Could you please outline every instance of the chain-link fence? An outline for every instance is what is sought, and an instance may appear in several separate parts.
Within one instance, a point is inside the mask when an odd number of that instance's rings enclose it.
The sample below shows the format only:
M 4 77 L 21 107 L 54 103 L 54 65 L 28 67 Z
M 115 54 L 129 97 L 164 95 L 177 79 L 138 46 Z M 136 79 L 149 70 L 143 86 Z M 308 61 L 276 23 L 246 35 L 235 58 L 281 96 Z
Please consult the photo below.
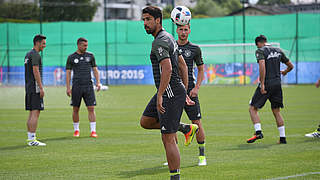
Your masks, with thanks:
M 162 0 L 121 1 L 111 0 L 89 1 L 37 0 L 24 1 L 22 9 L 33 8 L 30 14 L 31 19 L 27 19 L 27 13 L 24 22 L 10 22 L 10 17 L 0 24 L 0 83 L 11 85 L 24 85 L 24 56 L 33 47 L 32 40 L 35 35 L 40 33 L 47 36 L 47 46 L 42 54 L 44 67 L 44 85 L 65 85 L 65 66 L 67 57 L 77 49 L 76 42 L 79 37 L 85 37 L 89 44 L 88 50 L 95 55 L 103 84 L 153 84 L 152 72 L 149 58 L 153 37 L 146 34 L 141 20 L 141 9 L 149 4 L 160 6 L 165 10 L 166 6 L 174 4 L 179 5 L 195 6 L 198 1 L 184 0 L 180 1 Z M 297 68 L 288 74 L 285 83 L 313 83 L 320 75 L 320 15 L 316 9 L 312 12 L 265 16 L 246 16 L 246 14 L 214 18 L 192 19 L 189 40 L 194 43 L 202 46 L 206 77 L 205 84 L 256 84 L 258 77 L 258 69 L 253 52 L 244 56 L 242 52 L 230 54 L 228 49 L 224 47 L 217 48 L 205 48 L 202 44 L 228 44 L 228 45 L 244 43 L 253 43 L 255 37 L 261 34 L 265 34 L 270 42 L 276 42 L 286 51 L 287 55 Z M 165 19 L 162 26 L 176 37 L 175 28 L 170 19 Z M 39 17 L 34 19 L 34 15 Z

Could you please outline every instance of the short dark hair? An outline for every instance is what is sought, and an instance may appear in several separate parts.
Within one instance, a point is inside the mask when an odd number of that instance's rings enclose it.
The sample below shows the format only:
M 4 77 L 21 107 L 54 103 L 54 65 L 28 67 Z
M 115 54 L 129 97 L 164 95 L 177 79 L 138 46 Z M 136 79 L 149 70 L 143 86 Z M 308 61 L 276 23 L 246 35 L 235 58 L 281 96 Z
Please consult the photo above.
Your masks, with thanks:
M 88 42 L 88 40 L 82 37 L 80 37 L 77 41 L 77 45 L 81 43 L 82 42 Z
M 45 39 L 47 38 L 43 35 L 39 34 L 37 35 L 33 38 L 33 42 L 35 46 L 36 44 L 36 42 L 40 42 Z
M 182 25 L 176 24 L 178 28 L 184 26 L 184 25 Z M 185 25 L 188 25 L 188 26 L 190 30 L 190 23 L 189 23 Z
M 149 6 L 145 7 L 142 11 L 142 15 L 143 14 L 147 13 L 154 17 L 154 19 L 160 18 L 160 23 L 162 26 L 162 13 L 161 9 L 155 6 Z
M 256 36 L 255 41 L 256 46 L 258 42 L 262 42 L 263 43 L 267 42 L 267 38 L 263 35 L 261 35 L 257 37 Z

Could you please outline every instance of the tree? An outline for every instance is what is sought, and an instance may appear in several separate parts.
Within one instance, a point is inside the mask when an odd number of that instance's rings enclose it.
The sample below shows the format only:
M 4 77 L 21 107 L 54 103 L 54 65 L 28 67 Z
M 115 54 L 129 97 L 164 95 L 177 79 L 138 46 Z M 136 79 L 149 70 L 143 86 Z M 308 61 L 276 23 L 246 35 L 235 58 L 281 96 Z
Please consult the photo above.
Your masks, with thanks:
M 38 20 L 39 18 L 39 8 L 37 5 L 37 3 L 29 3 L 24 1 L 26 0 L 13 0 L 9 2 L 4 1 L 0 1 L 0 17 L 6 19 L 12 19 L 31 20 Z
M 242 6 L 240 2 L 240 0 L 215 0 L 217 1 L 221 1 L 220 3 L 222 7 L 223 7 L 228 11 L 224 12 L 226 13 L 225 15 L 229 14 L 242 8 Z
M 223 13 L 227 10 L 223 7 L 222 7 L 218 4 L 212 0 L 198 0 L 195 8 L 191 10 L 192 12 L 192 17 L 196 18 L 199 17 L 211 17 L 222 16 L 226 13 Z
M 99 5 L 99 4 L 96 0 L 92 2 L 91 0 L 55 0 L 53 3 L 52 0 L 42 0 L 43 10 L 43 20 L 46 21 L 91 21 L 93 18 Z
M 171 12 L 173 8 L 172 5 L 168 5 L 163 9 L 162 13 L 163 11 L 163 19 L 171 18 Z
M 268 5 L 272 6 L 273 5 L 278 5 L 289 4 L 292 2 L 289 0 L 259 0 L 257 4 L 260 5 Z

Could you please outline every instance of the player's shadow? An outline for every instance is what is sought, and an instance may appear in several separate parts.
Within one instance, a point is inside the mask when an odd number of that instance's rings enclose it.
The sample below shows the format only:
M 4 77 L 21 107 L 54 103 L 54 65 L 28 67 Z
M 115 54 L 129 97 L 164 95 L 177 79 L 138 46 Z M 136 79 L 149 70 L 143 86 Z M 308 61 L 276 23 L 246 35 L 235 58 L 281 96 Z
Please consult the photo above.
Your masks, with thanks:
M 165 166 L 161 165 L 163 166 L 158 166 L 147 168 L 140 169 L 136 170 L 128 171 L 123 171 L 119 173 L 120 178 L 126 179 L 135 177 L 141 175 L 153 175 L 162 173 L 167 172 L 168 172 L 168 166 Z M 196 164 L 194 165 L 184 166 L 180 168 L 196 167 L 197 166 Z
M 229 148 L 225 148 L 224 150 L 243 150 L 258 149 L 265 149 L 269 148 L 274 145 L 276 144 L 239 144 L 238 146 Z
M 42 140 L 43 142 L 54 141 L 69 140 L 74 139 L 72 140 L 77 139 L 84 139 L 89 138 L 89 136 L 85 137 L 87 136 L 80 137 L 67 136 L 65 137 L 50 138 L 42 138 L 40 141 Z
M 65 137 L 49 138 L 42 138 L 38 140 L 45 143 L 47 142 L 54 141 L 59 141 L 73 139 L 77 139 L 79 138 L 75 138 L 71 136 L 67 136 Z M 28 144 L 24 144 L 22 145 L 10 146 L 4 147 L 0 147 L 0 151 L 11 150 L 21 149 L 31 147 L 26 145 Z M 88 137 L 78 137 L 81 138 L 90 138 Z

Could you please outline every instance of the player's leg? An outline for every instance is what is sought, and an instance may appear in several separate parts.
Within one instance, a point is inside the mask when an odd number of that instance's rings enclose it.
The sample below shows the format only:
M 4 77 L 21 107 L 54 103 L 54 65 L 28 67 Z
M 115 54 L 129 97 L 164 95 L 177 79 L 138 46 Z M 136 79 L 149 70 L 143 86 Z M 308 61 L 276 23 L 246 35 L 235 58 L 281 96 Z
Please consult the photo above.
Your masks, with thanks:
M 163 114 L 159 113 L 160 127 L 162 135 L 162 139 L 166 152 L 167 159 L 170 172 L 171 179 L 180 179 L 180 155 L 176 140 L 176 133 L 178 130 L 179 125 L 185 102 L 186 94 L 185 90 L 181 85 L 181 88 L 178 87 L 175 92 L 175 96 L 171 98 L 163 98 L 163 107 L 165 107 L 165 111 Z
M 175 176 L 180 176 L 180 156 L 179 149 L 176 142 L 176 133 L 171 133 L 167 134 L 162 134 L 162 141 L 164 145 L 165 150 L 170 173 L 170 176 L 174 177 Z
M 160 129 L 160 124 L 158 118 L 153 117 L 145 116 L 142 115 L 140 119 L 140 123 L 141 127 L 143 127 L 145 129 Z
M 197 125 L 199 128 L 198 132 L 196 134 L 196 138 L 198 143 L 200 142 L 204 142 L 205 140 L 205 134 L 204 129 L 202 125 L 202 123 L 200 119 L 196 120 L 192 120 L 192 123 Z
M 36 131 L 38 123 L 39 116 L 40 114 L 40 110 L 42 110 L 44 109 L 43 104 L 43 100 L 44 99 L 40 98 L 40 94 L 30 94 L 28 95 L 28 99 L 26 102 L 26 109 L 29 110 L 30 110 L 29 113 L 27 124 L 28 135 L 27 144 L 30 146 L 46 146 L 46 144 L 41 142 L 36 139 Z
M 81 107 L 73 106 L 73 111 L 72 116 L 73 122 L 74 132 L 73 136 L 75 137 L 79 137 L 80 136 L 79 121 L 79 108 Z
M 280 144 L 284 144 L 288 143 L 286 141 L 285 130 L 284 121 L 282 116 L 280 113 L 280 108 L 283 108 L 283 101 L 282 90 L 281 85 L 274 85 L 276 86 L 271 86 L 269 91 L 270 91 L 271 94 L 270 95 L 269 100 L 271 104 L 271 108 L 274 116 L 276 120 L 278 130 L 279 130 L 280 139 L 278 143 Z
M 87 106 L 88 112 L 88 118 L 90 122 L 90 128 L 91 132 L 90 136 L 93 137 L 97 137 L 96 128 L 96 116 L 94 108 L 94 106 Z
M 252 137 L 247 140 L 247 143 L 252 143 L 256 141 L 258 139 L 262 139 L 263 137 L 260 118 L 258 113 L 258 109 L 262 108 L 267 100 L 268 98 L 267 94 L 261 94 L 260 89 L 260 87 L 258 86 L 250 102 L 249 112 L 251 120 L 254 126 L 255 132 L 253 137 Z
M 205 152 L 205 134 L 204 129 L 203 127 L 200 119 L 196 120 L 192 120 L 192 123 L 197 125 L 199 128 L 198 132 L 196 133 L 196 137 L 199 149 L 199 160 L 198 165 L 200 166 L 207 165 L 206 161 Z
M 36 139 L 36 135 L 35 135 L 36 133 L 37 125 L 40 112 L 39 110 L 31 110 L 29 113 L 29 117 L 27 123 L 28 136 L 28 140 L 32 140 Z
M 81 93 L 81 88 L 79 87 L 74 87 L 73 85 L 72 89 L 71 102 L 70 104 L 73 108 L 72 118 L 73 120 L 74 133 L 73 135 L 74 137 L 78 137 L 80 136 L 79 121 L 79 111 L 81 103 L 82 96 Z
M 140 124 L 142 128 L 147 129 L 160 129 L 160 125 L 159 121 L 158 114 L 156 107 L 156 103 L 157 95 L 156 93 L 151 99 L 145 109 L 142 116 L 141 116 L 140 120 Z
M 320 123 L 318 127 L 314 132 L 313 132 L 306 134 L 305 133 L 305 137 L 316 138 L 320 138 Z
M 180 122 L 178 129 L 178 131 L 182 132 L 184 134 L 185 138 L 185 146 L 188 146 L 192 141 L 194 137 L 197 133 L 199 129 L 198 125 L 194 124 L 185 124 Z M 197 97 L 192 97 L 194 98 L 190 98 L 195 102 L 195 105 L 191 106 L 185 105 L 184 109 L 185 109 L 188 116 L 190 120 L 197 120 L 195 119 L 201 118 L 200 110 L 200 106 Z
M 280 113 L 280 108 L 272 108 L 272 111 L 275 118 L 276 119 L 277 127 L 278 128 L 280 137 L 279 144 L 286 144 L 286 140 L 285 131 L 284 121 L 282 115 Z
M 192 122 L 192 124 L 194 124 L 198 126 L 198 132 L 196 133 L 196 137 L 199 149 L 199 160 L 198 164 L 199 166 L 206 165 L 205 148 L 205 134 L 204 129 L 202 125 L 201 118 L 201 114 L 200 105 L 198 97 L 191 97 L 191 98 L 195 103 L 195 104 L 190 106 L 186 105 L 185 106 L 185 111 L 188 117 Z
M 96 132 L 96 114 L 95 112 L 96 100 L 93 86 L 89 86 L 85 88 L 84 87 L 83 98 L 87 107 L 88 113 L 88 117 L 90 124 L 90 130 L 91 132 L 90 137 L 94 137 L 94 138 L 98 137 L 97 133 Z

